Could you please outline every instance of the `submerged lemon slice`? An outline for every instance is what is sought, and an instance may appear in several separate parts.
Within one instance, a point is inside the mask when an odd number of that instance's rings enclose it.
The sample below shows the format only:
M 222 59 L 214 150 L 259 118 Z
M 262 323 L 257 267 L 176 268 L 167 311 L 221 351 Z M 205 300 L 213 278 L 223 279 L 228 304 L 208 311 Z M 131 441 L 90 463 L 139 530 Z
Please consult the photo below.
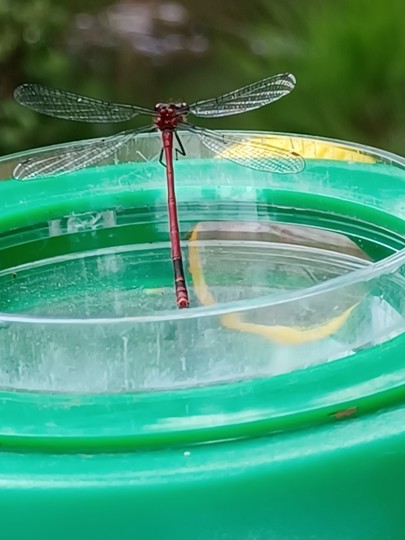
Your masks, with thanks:
M 302 138 L 298 139 L 288 136 L 263 135 L 251 137 L 236 143 L 216 156 L 220 158 L 232 159 L 236 152 L 239 158 L 249 158 L 250 154 L 249 141 L 255 145 L 255 157 L 271 157 L 271 146 L 297 153 L 305 159 L 315 159 L 375 163 L 375 158 L 359 151 L 340 146 L 335 141 L 332 145 L 326 141 Z M 359 302 L 355 302 L 352 306 L 336 316 L 319 325 L 303 328 L 278 325 L 269 325 L 246 322 L 241 314 L 228 314 L 220 317 L 221 324 L 225 327 L 239 331 L 259 335 L 278 344 L 295 345 L 321 340 L 337 332 L 348 319 Z M 217 302 L 206 283 L 198 246 L 194 241 L 199 240 L 199 223 L 194 228 L 190 237 L 189 258 L 189 266 L 197 297 L 203 305 L 212 305 Z
M 348 319 L 352 312 L 358 304 L 356 301 L 354 304 L 335 317 L 331 318 L 320 324 L 306 327 L 300 327 L 277 325 L 270 325 L 254 323 L 246 321 L 243 314 L 236 313 L 223 315 L 219 317 L 222 326 L 227 328 L 246 333 L 258 335 L 275 343 L 292 346 L 321 340 L 337 332 Z M 216 304 L 217 302 L 206 281 L 200 254 L 200 250 L 198 242 L 200 233 L 199 224 L 194 227 L 190 238 L 189 249 L 189 267 L 194 287 L 195 293 L 201 304 L 207 306 Z

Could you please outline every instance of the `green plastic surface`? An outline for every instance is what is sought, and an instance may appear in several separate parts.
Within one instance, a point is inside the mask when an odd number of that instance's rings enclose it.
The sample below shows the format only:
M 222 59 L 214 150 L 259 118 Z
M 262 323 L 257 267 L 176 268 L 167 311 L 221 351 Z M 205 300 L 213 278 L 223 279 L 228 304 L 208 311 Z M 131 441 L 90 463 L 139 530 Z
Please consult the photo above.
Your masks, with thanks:
M 405 332 L 391 340 L 336 361 L 266 379 L 165 392 L 106 395 L 64 395 L 7 391 L 0 392 L 0 490 L 1 530 L 3 538 L 128 540 L 188 539 L 199 540 L 403 540 L 405 536 L 404 498 L 405 468 Z M 23 227 L 32 235 L 29 246 L 10 244 L 7 260 L 0 263 L 5 267 L 34 260 L 43 239 L 40 224 L 63 215 L 115 208 L 142 208 L 151 204 L 164 204 L 166 191 L 157 185 L 137 191 L 131 186 L 130 169 L 121 166 L 117 181 L 104 182 L 107 169 L 82 171 L 57 182 L 46 180 L 22 184 L 10 181 L 0 184 L 1 204 L 0 233 Z M 241 186 L 228 188 L 233 198 L 249 195 L 259 220 L 269 218 L 259 204 L 270 202 L 280 210 L 276 220 L 291 222 L 291 216 L 305 210 L 328 209 L 335 214 L 363 219 L 374 224 L 375 238 L 382 238 L 377 251 L 351 227 L 352 236 L 372 258 L 382 258 L 404 246 L 405 223 L 393 200 L 392 213 L 330 197 L 318 197 L 289 190 L 252 190 Z M 193 167 L 197 178 L 210 177 L 213 181 L 207 187 L 189 186 L 178 190 L 184 237 L 195 221 L 187 212 L 187 201 L 221 201 L 222 196 L 215 184 L 215 166 L 210 161 L 177 165 L 179 180 L 183 167 Z M 364 200 L 379 198 L 372 181 L 362 181 L 371 173 L 389 177 L 391 188 L 403 193 L 403 177 L 397 178 L 385 167 L 346 165 L 351 175 L 364 190 Z M 323 167 L 330 183 L 344 184 L 343 166 L 333 162 L 307 163 L 306 175 Z M 115 241 L 102 230 L 96 235 L 78 234 L 78 249 L 92 249 Z M 137 231 L 145 241 L 167 239 L 167 224 L 146 223 Z M 63 253 L 67 247 L 62 236 L 47 244 L 48 256 Z M 238 176 L 239 167 L 229 164 L 228 174 Z M 155 164 L 138 165 L 156 172 Z M 128 227 L 128 243 L 135 242 Z M 129 181 L 121 179 L 126 170 Z

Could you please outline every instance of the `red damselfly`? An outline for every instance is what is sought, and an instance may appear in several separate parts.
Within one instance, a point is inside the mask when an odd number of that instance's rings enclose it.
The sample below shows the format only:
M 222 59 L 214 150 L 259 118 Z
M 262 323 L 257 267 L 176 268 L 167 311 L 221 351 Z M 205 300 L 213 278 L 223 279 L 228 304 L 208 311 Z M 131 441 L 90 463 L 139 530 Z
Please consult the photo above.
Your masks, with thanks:
M 25 180 L 62 174 L 97 164 L 127 144 L 139 134 L 159 130 L 161 134 L 163 147 L 160 156 L 160 161 L 166 168 L 169 227 L 177 304 L 179 308 L 189 307 L 189 303 L 181 252 L 173 167 L 173 140 L 175 136 L 178 146 L 178 153 L 185 155 L 184 148 L 176 130 L 180 129 L 198 135 L 205 146 L 215 154 L 225 154 L 226 158 L 247 167 L 273 173 L 299 173 L 304 167 L 304 159 L 296 153 L 273 145 L 269 142 L 256 140 L 248 135 L 229 134 L 198 127 L 185 121 L 188 114 L 203 118 L 220 117 L 251 111 L 269 104 L 288 94 L 295 86 L 295 78 L 290 72 L 270 77 L 218 97 L 190 104 L 184 103 L 159 103 L 152 109 L 133 105 L 112 103 L 35 84 L 24 84 L 16 88 L 14 95 L 17 102 L 37 112 L 59 118 L 83 122 L 102 123 L 123 122 L 137 115 L 148 115 L 154 118 L 153 125 L 139 129 L 125 131 L 109 137 L 69 146 L 67 151 L 60 150 L 52 156 L 30 158 L 20 163 L 13 172 L 15 179 Z

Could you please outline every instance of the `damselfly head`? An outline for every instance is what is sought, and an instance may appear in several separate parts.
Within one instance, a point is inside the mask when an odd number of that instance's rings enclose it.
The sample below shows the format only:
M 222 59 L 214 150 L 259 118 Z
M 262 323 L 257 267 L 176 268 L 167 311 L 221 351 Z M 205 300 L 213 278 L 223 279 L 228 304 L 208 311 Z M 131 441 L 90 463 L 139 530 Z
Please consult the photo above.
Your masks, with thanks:
M 186 102 L 182 102 L 176 103 L 172 102 L 170 103 L 159 103 L 155 105 L 154 110 L 159 114 L 164 113 L 174 115 L 183 115 L 189 113 L 189 106 Z

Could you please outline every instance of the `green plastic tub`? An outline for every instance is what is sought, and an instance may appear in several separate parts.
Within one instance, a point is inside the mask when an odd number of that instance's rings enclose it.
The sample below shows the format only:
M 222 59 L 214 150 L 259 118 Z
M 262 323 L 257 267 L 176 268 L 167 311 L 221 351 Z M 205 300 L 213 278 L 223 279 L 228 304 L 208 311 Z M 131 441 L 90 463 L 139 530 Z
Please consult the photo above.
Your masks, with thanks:
M 188 311 L 175 309 L 166 214 L 164 170 L 156 161 L 160 144 L 158 136 L 147 135 L 100 166 L 56 177 L 23 182 L 11 179 L 14 166 L 23 159 L 70 151 L 66 145 L 10 156 L 0 161 L 0 352 L 0 502 L 2 538 L 18 539 L 171 540 L 401 540 L 405 539 L 405 159 L 350 143 L 299 136 L 257 133 L 302 154 L 307 168 L 299 175 L 273 175 L 250 170 L 209 154 L 194 135 L 183 135 L 188 157 L 175 163 L 181 234 L 192 307 Z

